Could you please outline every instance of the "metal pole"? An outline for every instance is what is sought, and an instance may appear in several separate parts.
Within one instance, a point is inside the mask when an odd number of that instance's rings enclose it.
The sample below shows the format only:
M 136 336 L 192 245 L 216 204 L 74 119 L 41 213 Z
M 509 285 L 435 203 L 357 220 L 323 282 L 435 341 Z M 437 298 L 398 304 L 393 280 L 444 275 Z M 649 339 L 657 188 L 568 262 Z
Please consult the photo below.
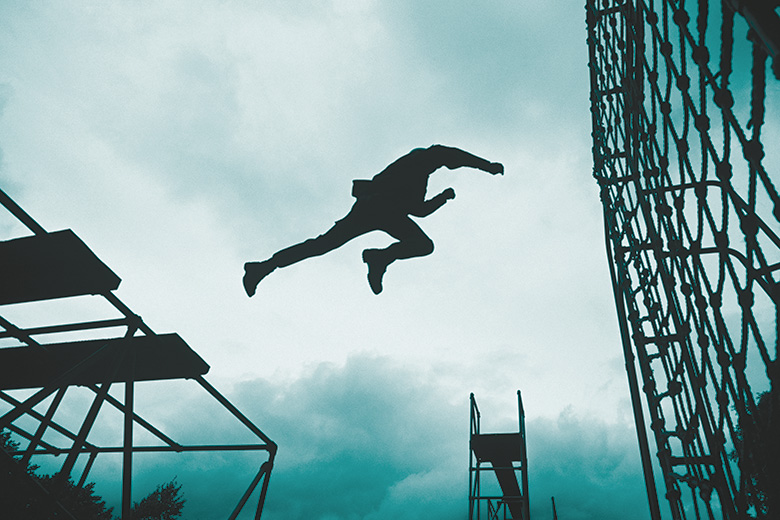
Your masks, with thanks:
M 206 390 L 241 422 L 249 429 L 268 444 L 269 450 L 272 454 L 275 454 L 277 445 L 271 440 L 218 391 L 214 387 L 208 383 L 202 375 L 198 375 L 194 379 L 200 383 L 202 387 Z
M 85 466 L 78 484 L 79 487 L 83 487 L 84 484 L 98 454 L 98 451 L 92 451 Z
M 618 321 L 623 347 L 625 366 L 629 385 L 629 389 L 643 470 L 646 489 L 652 520 L 661 520 L 660 509 L 647 436 L 645 423 L 639 391 L 639 387 L 630 334 L 627 327 L 627 317 L 622 296 L 619 289 L 612 250 L 609 239 L 609 232 L 605 215 L 604 223 L 605 227 L 605 236 L 610 274 L 612 279 L 613 291 L 618 317 Z
M 41 351 L 48 352 L 46 348 L 33 339 L 30 332 L 19 328 L 1 316 L 0 317 L 0 325 L 5 329 L 1 337 L 13 337 L 27 344 L 28 346 L 33 347 Z
M 480 505 L 479 498 L 479 473 L 478 469 L 479 461 L 476 461 L 476 467 L 472 444 L 474 435 L 479 433 L 479 412 L 476 403 L 474 394 L 470 393 L 470 426 L 469 449 L 469 520 L 474 520 L 479 518 L 479 509 Z
M 30 442 L 21 460 L 22 465 L 27 465 L 34 450 L 40 442 L 45 431 L 48 427 L 55 412 L 65 394 L 67 387 L 61 387 L 52 401 L 33 438 Z
M 28 440 L 29 441 L 33 441 L 34 436 L 25 430 L 12 424 L 7 426 L 8 430 Z M 58 449 L 54 446 L 46 441 L 40 440 L 39 443 L 46 450 L 50 450 L 56 453 L 60 453 L 65 450 Z M 32 452 L 34 454 L 38 453 L 36 449 Z
M 521 463 L 522 467 L 522 471 L 521 475 L 522 481 L 522 490 L 524 498 L 524 520 L 530 520 L 530 507 L 528 485 L 528 461 L 526 447 L 526 438 L 525 423 L 524 408 L 522 402 L 521 393 L 519 389 L 517 392 L 518 400 L 519 424 L 522 442 L 522 459 Z
M 468 515 L 469 520 L 473 520 L 473 459 L 472 442 L 474 418 L 473 402 L 474 398 L 474 394 L 470 393 L 470 418 L 469 451 L 469 517 Z
M 68 384 L 70 378 L 78 374 L 94 361 L 94 358 L 108 347 L 109 343 L 106 344 L 73 367 L 67 370 L 59 376 L 55 378 L 51 384 L 43 388 L 26 400 L 18 405 L 11 411 L 0 417 L 0 429 L 14 421 L 23 415 L 32 411 L 32 408 L 57 389 Z
M 129 370 L 129 375 L 125 385 L 124 428 L 123 459 L 122 502 L 122 520 L 129 520 L 131 515 L 132 462 L 133 434 L 134 385 L 134 377 L 135 353 L 131 350 L 128 354 Z
M 66 437 L 72 440 L 76 440 L 76 434 L 58 424 L 58 423 L 52 420 L 49 425 L 49 427 Z M 15 406 L 18 406 L 22 404 L 21 402 L 8 395 L 4 392 L 0 390 L 0 399 L 1 399 Z M 30 410 L 26 413 L 33 418 L 42 421 L 45 417 L 34 410 Z M 90 448 L 95 448 L 97 447 L 87 442 L 84 445 Z M 6 427 L 11 428 L 10 424 Z M 67 451 L 63 449 L 62 451 Z
M 0 188 L 0 203 L 21 222 L 32 231 L 36 234 L 47 234 L 46 230 L 41 226 L 15 202 Z
M 105 397 L 111 385 L 111 381 L 106 381 L 101 387 L 100 392 L 95 398 L 81 427 L 73 446 L 69 451 L 66 459 L 60 471 L 55 477 L 58 480 L 65 481 L 69 476 L 80 453 L 80 451 L 93 425 Z
M 271 474 L 271 472 L 273 465 L 273 453 L 270 460 L 262 466 L 267 467 L 265 471 L 266 475 L 261 488 L 260 495 L 256 512 L 255 520 L 261 520 L 261 517 L 263 509 Z
M 107 395 L 111 385 L 115 379 L 118 371 L 126 355 L 126 351 L 120 353 L 117 357 L 110 377 L 104 382 L 95 398 L 73 445 L 59 474 L 54 477 L 58 480 L 67 480 L 75 464 L 76 460 L 97 417 L 97 415 Z M 107 347 L 103 346 L 98 352 L 101 352 Z M 96 354 L 93 355 L 86 359 L 91 359 Z
M 236 507 L 230 516 L 228 520 L 235 520 L 243 508 L 263 476 L 267 471 L 267 464 L 271 461 L 268 461 L 262 464 L 257 474 L 239 501 Z M 262 501 L 263 497 L 261 495 L 261 501 L 258 508 L 261 512 Z
M 181 448 L 181 445 L 166 435 L 147 421 L 131 410 L 130 412 L 135 422 L 167 444 L 175 449 Z M 110 395 L 106 395 L 106 401 L 123 413 L 126 413 L 126 407 L 119 401 Z M 87 385 L 93 392 L 97 393 L 100 389 L 95 385 Z
M 652 520 L 661 520 L 660 510 L 653 472 L 645 423 L 639 392 L 639 385 L 634 360 L 633 345 L 627 324 L 628 320 L 620 287 L 610 238 L 607 209 L 605 206 L 604 217 L 604 233 L 610 273 L 616 306 L 631 400 L 650 511 Z M 624 114 L 626 129 L 626 143 L 627 165 L 633 175 L 638 175 L 638 164 L 640 140 L 639 109 L 641 105 L 643 82 L 641 57 L 634 46 L 644 41 L 644 20 L 637 20 L 637 11 L 630 1 L 622 5 L 622 15 L 628 38 L 625 53 L 626 69 L 623 80 L 629 96 L 625 103 L 629 105 L 628 114 Z M 590 45 L 590 62 L 596 64 L 594 46 Z M 591 71 L 591 91 L 596 92 L 594 75 Z
M 59 384 L 53 384 L 40 390 L 24 401 L 19 403 L 15 408 L 4 415 L 0 419 L 0 429 L 6 427 L 23 415 L 30 412 L 34 406 L 48 397 L 52 393 L 59 388 Z

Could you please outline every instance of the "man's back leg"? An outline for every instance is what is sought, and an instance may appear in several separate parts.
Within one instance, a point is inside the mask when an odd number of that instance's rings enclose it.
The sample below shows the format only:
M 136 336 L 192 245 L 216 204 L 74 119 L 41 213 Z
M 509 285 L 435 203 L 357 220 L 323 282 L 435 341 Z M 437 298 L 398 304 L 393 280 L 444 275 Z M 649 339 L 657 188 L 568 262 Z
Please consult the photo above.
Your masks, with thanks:
M 285 267 L 309 258 L 322 255 L 341 246 L 350 240 L 376 228 L 371 228 L 368 221 L 352 210 L 345 218 L 338 221 L 325 233 L 315 238 L 307 240 L 279 251 L 266 261 L 260 262 L 247 262 L 244 267 L 245 271 L 243 282 L 247 295 L 251 297 L 254 293 L 259 282 L 277 268 Z

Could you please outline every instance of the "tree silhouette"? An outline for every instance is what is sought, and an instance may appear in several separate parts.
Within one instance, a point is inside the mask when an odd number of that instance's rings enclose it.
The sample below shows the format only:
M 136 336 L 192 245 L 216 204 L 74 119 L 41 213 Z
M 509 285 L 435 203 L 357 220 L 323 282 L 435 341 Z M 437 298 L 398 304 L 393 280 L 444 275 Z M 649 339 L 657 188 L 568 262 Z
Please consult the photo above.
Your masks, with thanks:
M 79 520 L 85 519 L 106 520 L 113 520 L 113 508 L 107 508 L 105 503 L 100 496 L 95 494 L 94 490 L 95 482 L 88 483 L 83 486 L 78 486 L 69 478 L 65 480 L 56 479 L 54 475 L 44 475 L 42 476 L 35 476 L 40 482 L 63 507 L 66 511 Z M 68 518 L 63 513 L 56 513 L 50 518 Z
M 2 448 L 0 455 L 0 512 L 3 518 L 18 520 L 114 520 L 113 508 L 107 508 L 101 497 L 94 492 L 94 482 L 79 487 L 70 479 L 57 479 L 55 475 L 36 475 L 38 466 L 13 459 L 20 454 L 19 443 L 13 440 L 9 431 L 4 430 L 0 432 L 0 444 Z M 156 490 L 140 501 L 135 503 L 131 511 L 133 520 L 174 520 L 180 517 L 185 500 L 181 495 L 181 487 L 174 479 L 168 483 L 158 486 Z
M 134 504 L 132 510 L 132 520 L 174 520 L 178 518 L 181 513 L 185 500 L 180 494 L 181 490 L 181 485 L 177 483 L 175 478 L 167 483 L 159 486 L 149 495 L 140 501 Z
M 0 474 L 0 511 L 9 518 L 21 520 L 63 519 L 92 520 L 113 520 L 113 508 L 107 508 L 104 501 L 94 493 L 94 482 L 83 486 L 77 486 L 69 479 L 56 479 L 49 475 L 40 476 L 35 473 L 38 466 L 27 463 L 23 465 L 12 458 L 19 453 L 19 443 L 11 439 L 10 432 L 3 430 L 0 434 L 0 441 L 3 450 L 2 457 L 3 462 Z
M 759 394 L 755 414 L 748 413 L 746 417 L 740 418 L 736 442 L 736 449 L 733 455 L 740 463 L 747 505 L 755 508 L 757 518 L 766 520 L 778 518 L 780 514 L 780 395 L 774 386 L 771 390 Z

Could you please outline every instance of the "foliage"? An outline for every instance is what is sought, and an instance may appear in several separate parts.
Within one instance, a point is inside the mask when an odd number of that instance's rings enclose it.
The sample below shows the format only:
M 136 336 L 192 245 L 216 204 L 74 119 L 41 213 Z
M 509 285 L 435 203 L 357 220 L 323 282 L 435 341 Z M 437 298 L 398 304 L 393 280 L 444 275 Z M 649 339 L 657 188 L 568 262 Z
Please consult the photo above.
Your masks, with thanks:
M 94 482 L 83 486 L 76 486 L 71 479 L 45 475 L 41 477 L 34 472 L 39 467 L 27 463 L 23 465 L 13 459 L 19 455 L 19 444 L 10 438 L 10 432 L 3 430 L 0 434 L 0 441 L 2 445 L 2 472 L 0 476 L 0 510 L 10 518 L 21 520 L 63 519 L 92 520 L 112 520 L 113 508 L 106 508 L 105 502 L 94 491 Z
M 2 429 L 0 436 L 0 508 L 4 518 L 12 518 L 16 520 L 114 520 L 113 508 L 107 508 L 102 498 L 94 493 L 94 482 L 79 487 L 69 478 L 62 478 L 57 475 L 38 475 L 34 472 L 39 467 L 28 463 L 23 465 L 16 459 L 20 455 L 18 442 L 14 441 L 8 431 Z M 185 500 L 181 495 L 181 487 L 174 479 L 168 483 L 158 486 L 156 490 L 132 507 L 132 516 L 133 520 L 175 520 L 180 516 Z
M 37 477 L 43 486 L 63 507 L 67 511 L 76 518 L 80 520 L 113 520 L 113 508 L 107 508 L 105 503 L 100 496 L 94 493 L 94 483 L 89 483 L 83 486 L 78 486 L 69 478 L 65 479 L 59 478 L 55 475 L 46 475 Z M 53 518 L 68 518 L 63 515 L 58 515 Z
M 740 418 L 736 445 L 737 449 L 734 454 L 740 463 L 747 505 L 754 507 L 758 518 L 763 519 L 777 518 L 780 511 L 780 442 L 780 395 L 774 387 L 770 390 L 759 395 L 755 413 Z
M 149 495 L 140 501 L 134 504 L 132 510 L 132 516 L 133 520 L 174 520 L 178 518 L 186 500 L 180 495 L 181 485 L 177 485 L 175 478 L 167 483 L 159 486 Z

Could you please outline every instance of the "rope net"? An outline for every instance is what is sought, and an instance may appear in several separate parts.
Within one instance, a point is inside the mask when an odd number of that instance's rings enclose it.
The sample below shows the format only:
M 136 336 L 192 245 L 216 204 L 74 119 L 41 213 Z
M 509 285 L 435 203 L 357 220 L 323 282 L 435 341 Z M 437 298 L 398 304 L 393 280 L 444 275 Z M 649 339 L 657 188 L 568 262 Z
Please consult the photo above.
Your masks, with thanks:
M 755 22 L 756 12 L 734 11 L 731 2 L 652 0 L 587 0 L 587 10 L 594 167 L 604 211 L 605 235 L 638 432 L 652 517 L 691 518 L 780 518 L 780 404 L 777 355 L 780 284 L 780 197 L 772 175 L 780 170 L 780 149 L 762 144 L 780 142 L 780 84 L 769 70 L 773 45 Z M 767 1 L 761 20 L 771 22 L 778 12 Z M 656 456 L 650 456 L 647 438 L 653 438 Z M 663 508 L 657 501 L 663 488 Z

